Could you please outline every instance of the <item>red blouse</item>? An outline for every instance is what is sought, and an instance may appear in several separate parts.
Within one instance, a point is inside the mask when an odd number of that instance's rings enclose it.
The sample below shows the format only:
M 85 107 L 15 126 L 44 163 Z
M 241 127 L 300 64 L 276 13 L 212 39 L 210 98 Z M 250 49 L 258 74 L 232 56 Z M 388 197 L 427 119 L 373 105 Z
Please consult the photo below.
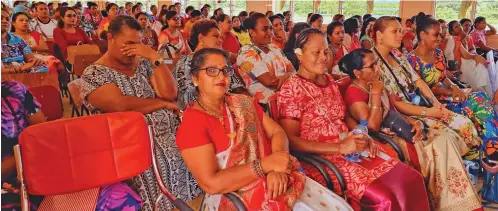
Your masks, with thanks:
M 227 51 L 234 54 L 238 54 L 240 49 L 240 44 L 238 40 L 232 32 L 230 32 L 224 40 L 223 43 L 222 48 Z
M 369 99 L 369 95 L 363 91 L 359 88 L 354 86 L 349 86 L 346 91 L 343 98 L 347 107 L 349 107 L 353 105 L 354 103 L 359 102 L 363 102 L 367 103 Z
M 183 112 L 182 122 L 179 127 L 176 137 L 176 143 L 180 151 L 213 143 L 217 154 L 228 149 L 230 141 L 225 131 L 230 131 L 229 125 L 229 121 L 226 109 L 223 109 L 223 116 L 224 124 L 226 128 L 224 129 L 220 121 L 215 117 L 197 109 L 189 108 Z M 262 121 L 264 112 L 262 108 L 256 103 L 254 103 L 256 107 L 258 118 Z M 271 145 L 269 140 L 265 140 L 265 152 L 271 153 Z
M 54 29 L 54 40 L 61 50 L 64 60 L 68 59 L 67 58 L 67 47 L 71 45 L 76 45 L 80 42 L 83 44 L 92 44 L 92 41 L 83 30 L 78 27 L 75 28 L 75 33 L 71 33 L 66 31 L 63 29 L 58 27 Z

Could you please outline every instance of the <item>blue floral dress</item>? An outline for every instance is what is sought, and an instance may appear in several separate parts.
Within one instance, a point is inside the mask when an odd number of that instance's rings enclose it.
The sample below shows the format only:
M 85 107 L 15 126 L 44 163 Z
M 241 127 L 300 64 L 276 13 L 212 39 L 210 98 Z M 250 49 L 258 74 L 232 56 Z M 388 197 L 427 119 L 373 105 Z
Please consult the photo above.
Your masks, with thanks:
M 25 41 L 20 37 L 9 32 L 8 34 L 9 36 L 7 43 L 2 43 L 2 64 L 9 66 L 13 65 L 14 66 L 21 66 L 25 64 L 25 54 L 33 54 L 29 46 L 26 41 Z M 45 63 L 41 64 L 43 65 L 35 66 L 25 71 L 25 73 L 42 72 L 48 72 L 48 68 Z

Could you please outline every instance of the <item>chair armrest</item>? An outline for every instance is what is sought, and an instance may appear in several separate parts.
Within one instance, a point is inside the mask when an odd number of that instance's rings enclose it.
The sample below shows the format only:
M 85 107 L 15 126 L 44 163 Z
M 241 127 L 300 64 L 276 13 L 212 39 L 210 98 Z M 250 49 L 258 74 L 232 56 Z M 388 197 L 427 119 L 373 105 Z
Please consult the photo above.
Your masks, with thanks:
M 327 188 L 332 191 L 334 191 L 334 188 L 333 183 L 329 175 L 324 167 L 320 162 L 310 156 L 313 156 L 310 154 L 300 153 L 296 152 L 292 152 L 292 155 L 296 157 L 300 162 L 303 162 L 308 164 L 312 166 L 318 170 L 323 177 L 326 183 Z
M 373 138 L 383 143 L 386 143 L 390 145 L 397 153 L 401 161 L 404 162 L 406 161 L 404 154 L 400 146 L 391 139 L 391 138 L 384 134 L 380 133 L 373 132 L 369 132 L 369 135 Z
M 226 197 L 234 204 L 238 211 L 247 211 L 247 209 L 245 205 L 242 200 L 241 200 L 237 194 L 231 192 L 231 193 L 222 194 Z
M 345 196 L 345 194 L 347 190 L 346 181 L 343 176 L 339 170 L 333 163 L 326 159 L 321 157 L 318 155 L 311 155 L 312 158 L 318 161 L 329 168 L 335 175 L 336 176 L 340 186 L 341 190 L 341 191 Z

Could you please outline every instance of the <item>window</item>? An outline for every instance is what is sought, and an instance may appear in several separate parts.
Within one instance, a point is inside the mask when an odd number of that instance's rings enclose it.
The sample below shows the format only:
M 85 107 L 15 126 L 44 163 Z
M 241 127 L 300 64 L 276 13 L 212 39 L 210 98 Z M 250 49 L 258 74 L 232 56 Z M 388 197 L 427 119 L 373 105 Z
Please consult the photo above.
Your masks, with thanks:
M 296 0 L 298 1 L 294 1 L 294 10 L 292 15 L 295 23 L 300 22 L 306 22 L 308 13 L 312 13 L 313 11 L 313 4 L 311 1 L 301 0 Z M 324 3 L 323 1 L 322 4 Z M 289 10 L 291 9 L 286 9 Z M 285 11 L 287 10 L 282 10 Z
M 324 25 L 328 25 L 331 22 L 334 15 L 339 13 L 339 0 L 323 0 L 319 6 L 318 10 L 316 12 L 322 15 L 323 17 L 323 23 Z
M 231 16 L 238 16 L 241 11 L 245 11 L 246 9 L 247 4 L 246 0 L 232 0 L 232 7 Z
M 374 5 L 373 16 L 377 17 L 386 16 L 399 16 L 400 0 L 375 0 L 374 3 Z
M 359 15 L 362 16 L 367 13 L 368 9 L 368 4 L 367 0 L 359 0 L 351 1 L 345 0 L 342 4 L 343 10 L 342 14 L 346 17 L 348 18 L 355 15 Z M 399 4 L 397 4 L 396 10 L 399 10 Z
M 285 0 L 286 1 L 278 0 L 272 0 L 272 6 L 273 4 L 272 10 L 274 13 L 275 14 L 281 13 L 282 14 L 286 11 L 290 11 L 290 6 L 292 2 L 293 1 Z
M 478 2 L 477 0 L 476 11 L 476 15 L 475 17 L 481 16 L 486 18 L 487 23 L 492 25 L 496 28 L 498 28 L 498 0 L 479 0 Z
M 438 19 L 443 19 L 447 21 L 448 22 L 452 20 L 459 20 L 459 13 L 461 5 L 461 1 L 457 1 L 453 0 L 454 1 L 446 0 L 437 0 L 436 2 L 435 17 Z M 466 17 L 471 18 L 471 9 L 470 6 L 467 12 Z

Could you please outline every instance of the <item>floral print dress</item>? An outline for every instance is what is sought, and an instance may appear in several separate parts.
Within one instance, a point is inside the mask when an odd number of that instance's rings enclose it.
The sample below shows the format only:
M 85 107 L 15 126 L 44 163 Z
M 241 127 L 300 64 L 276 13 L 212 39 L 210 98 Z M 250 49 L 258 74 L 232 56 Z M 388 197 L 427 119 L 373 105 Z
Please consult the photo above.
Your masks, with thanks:
M 479 145 L 482 141 L 478 134 L 477 130 L 471 120 L 464 116 L 453 112 L 450 118 L 443 122 L 444 124 L 458 133 L 469 146 Z M 416 81 L 420 79 L 420 76 L 415 72 L 406 58 L 402 53 L 394 49 L 391 54 L 400 62 L 400 66 L 398 68 L 390 67 L 404 90 L 412 93 L 415 89 L 414 85 Z M 381 70 L 381 79 L 383 82 L 386 90 L 391 96 L 397 100 L 401 100 L 407 103 L 413 104 L 410 100 L 406 98 L 389 69 L 382 61 L 381 59 L 377 59 L 377 64 Z M 437 120 L 430 118 L 425 118 L 424 120 L 427 124 L 432 125 L 436 124 Z M 435 74 L 441 74 L 439 73 L 433 73 L 431 76 Z M 377 54 L 376 57 L 380 57 Z
M 9 37 L 7 43 L 2 43 L 2 65 L 9 66 L 21 66 L 25 64 L 25 55 L 33 53 L 27 42 L 20 37 L 10 32 L 8 33 Z M 47 67 L 44 63 L 43 65 L 35 66 L 25 71 L 25 73 L 44 72 L 49 72 Z
M 456 113 L 466 117 L 472 121 L 481 139 L 485 141 L 498 139 L 498 118 L 488 95 L 483 92 L 471 92 L 466 102 L 458 103 L 454 103 L 452 97 L 444 96 L 439 96 L 439 100 L 447 105 L 448 109 Z M 443 80 L 445 79 L 447 68 L 444 58 L 444 53 L 438 49 L 436 51 L 436 59 L 434 63 L 427 63 L 421 60 L 419 57 L 412 53 L 408 54 L 407 58 L 416 73 L 427 83 L 430 88 L 444 87 Z
M 274 76 L 278 77 L 290 72 L 294 72 L 294 68 L 290 70 L 286 68 L 292 64 L 286 57 L 282 50 L 276 45 L 272 43 L 268 45 L 269 51 L 266 53 L 254 45 L 246 45 L 241 48 L 237 58 L 237 65 L 239 69 L 239 72 L 250 94 L 261 103 L 267 103 L 269 97 L 275 93 L 273 89 L 265 86 L 256 79 L 267 72 Z

